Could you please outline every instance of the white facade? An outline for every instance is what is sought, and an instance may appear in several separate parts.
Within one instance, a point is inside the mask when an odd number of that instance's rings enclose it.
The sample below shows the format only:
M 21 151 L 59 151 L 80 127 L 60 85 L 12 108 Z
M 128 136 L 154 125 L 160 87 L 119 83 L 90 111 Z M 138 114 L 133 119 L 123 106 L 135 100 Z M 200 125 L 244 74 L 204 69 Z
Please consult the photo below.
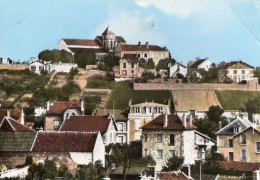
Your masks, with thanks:
M 187 67 L 184 66 L 178 63 L 175 63 L 174 65 L 170 67 L 170 77 L 176 77 L 178 73 L 183 75 L 185 77 L 187 74 Z
M 205 69 L 203 70 L 208 71 L 212 64 L 213 63 L 209 60 L 208 59 L 204 60 L 201 64 L 198 65 L 198 69 Z
M 207 112 L 205 111 L 178 111 L 177 114 L 180 118 L 181 119 L 183 119 L 185 116 L 185 118 L 189 118 L 191 115 L 193 119 L 205 119 L 207 116 Z
M 56 64 L 48 64 L 46 65 L 46 69 L 49 73 L 54 72 L 64 72 L 69 73 L 72 68 L 76 68 L 78 67 L 77 64 L 71 63 L 58 63 Z
M 33 60 L 30 64 L 29 62 L 29 70 L 34 73 L 39 74 L 41 74 L 41 72 L 46 70 L 46 64 L 45 64 L 42 62 L 38 60 L 34 61 Z
M 0 64 L 11 64 L 12 63 L 10 59 L 8 58 L 0 58 Z
M 108 145 L 112 143 L 116 143 L 116 139 L 117 129 L 116 124 L 113 118 L 111 117 L 110 116 L 111 120 L 107 130 L 102 136 L 103 140 L 105 145 Z
M 234 69 L 236 68 L 232 69 L 230 68 L 228 69 L 227 70 L 227 74 L 226 76 L 231 79 L 235 82 L 241 82 L 243 80 L 249 80 L 253 78 L 254 76 L 254 71 L 253 67 L 252 69 L 244 68 L 246 69 L 236 69 L 238 68 Z

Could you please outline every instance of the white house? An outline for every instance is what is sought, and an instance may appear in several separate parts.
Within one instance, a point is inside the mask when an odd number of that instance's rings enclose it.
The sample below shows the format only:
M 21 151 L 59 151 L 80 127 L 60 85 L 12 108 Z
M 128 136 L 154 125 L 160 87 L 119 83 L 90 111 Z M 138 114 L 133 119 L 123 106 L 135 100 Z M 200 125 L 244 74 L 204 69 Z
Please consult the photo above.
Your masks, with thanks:
M 12 64 L 12 60 L 9 58 L 2 58 L 1 56 L 0 60 L 0 64 Z
M 203 59 L 202 59 L 198 57 L 197 57 L 195 61 L 188 65 L 188 75 L 192 75 L 190 74 L 196 73 L 197 77 L 201 78 L 201 76 L 199 72 L 197 71 L 200 69 L 204 69 L 202 70 L 208 71 L 212 64 L 212 62 L 207 58 L 209 57 L 207 57 Z
M 41 72 L 46 70 L 46 63 L 43 62 L 38 60 L 34 60 L 30 62 L 29 65 L 29 70 L 34 73 L 39 74 L 41 74 Z
M 49 73 L 54 72 L 64 72 L 68 73 L 72 70 L 70 69 L 77 68 L 78 66 L 78 65 L 74 63 L 63 63 L 59 62 L 61 63 L 52 63 L 54 64 L 47 63 L 46 65 L 46 69 Z
M 100 131 L 101 134 L 105 145 L 111 144 L 112 143 L 116 143 L 116 136 L 117 128 L 116 123 L 112 115 L 106 116 L 97 116 L 83 115 L 79 115 L 77 116 L 70 116 L 70 118 L 64 120 L 64 121 L 61 125 L 59 131 L 67 131 L 86 132 L 91 132 Z
M 184 76 L 185 78 L 187 74 L 187 67 L 181 64 L 176 62 L 173 66 L 170 66 L 170 75 L 168 76 L 172 77 L 176 77 L 178 75 L 176 74 L 180 74 Z

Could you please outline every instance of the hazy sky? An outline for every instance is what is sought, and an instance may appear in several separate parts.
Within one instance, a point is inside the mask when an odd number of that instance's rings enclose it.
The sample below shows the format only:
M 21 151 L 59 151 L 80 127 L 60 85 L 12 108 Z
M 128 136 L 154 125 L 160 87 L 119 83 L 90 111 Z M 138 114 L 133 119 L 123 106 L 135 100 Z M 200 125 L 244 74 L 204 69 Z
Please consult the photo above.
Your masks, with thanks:
M 217 63 L 221 61 L 242 60 L 254 66 L 260 66 L 260 0 L 140 0 L 28 0 L 0 0 L 0 57 L 9 57 L 14 60 L 18 60 L 22 61 L 27 60 L 31 57 L 37 57 L 39 52 L 46 49 L 57 49 L 57 44 L 61 38 L 90 39 L 94 39 L 96 35 L 101 35 L 108 25 L 113 29 L 116 34 L 124 37 L 128 44 L 146 43 L 153 44 L 167 47 L 171 53 L 172 57 L 186 65 L 189 60 L 193 60 L 197 57 L 208 57 L 213 62 Z

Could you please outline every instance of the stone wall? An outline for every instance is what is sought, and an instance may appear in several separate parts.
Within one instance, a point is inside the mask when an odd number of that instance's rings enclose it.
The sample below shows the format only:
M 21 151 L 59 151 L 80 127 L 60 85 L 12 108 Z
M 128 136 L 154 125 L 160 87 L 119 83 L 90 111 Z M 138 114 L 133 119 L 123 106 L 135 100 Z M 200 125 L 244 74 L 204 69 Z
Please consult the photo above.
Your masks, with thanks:
M 260 91 L 260 87 L 256 81 L 252 81 L 245 84 L 212 84 L 208 83 L 188 84 L 172 84 L 167 82 L 161 83 L 134 83 L 133 86 L 134 90 L 185 90 L 183 89 L 188 90 L 234 90 L 253 91 Z
M 1 64 L 0 66 L 0 70 L 4 69 L 15 70 L 24 70 L 29 69 L 29 65 L 23 65 L 9 64 L 3 64 L 5 65 Z

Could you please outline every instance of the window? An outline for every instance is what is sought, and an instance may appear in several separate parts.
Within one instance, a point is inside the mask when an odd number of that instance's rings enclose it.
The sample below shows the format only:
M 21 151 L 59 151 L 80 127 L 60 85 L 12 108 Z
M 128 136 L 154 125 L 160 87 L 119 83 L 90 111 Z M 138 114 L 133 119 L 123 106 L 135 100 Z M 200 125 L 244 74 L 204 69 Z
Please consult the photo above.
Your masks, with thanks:
M 44 70 L 44 66 L 39 66 L 39 70 L 41 71 Z
M 135 107 L 135 113 L 141 113 L 141 107 Z
M 118 131 L 123 131 L 123 123 L 118 123 L 117 126 L 118 127 Z
M 175 143 L 175 134 L 171 134 L 170 137 L 170 145 L 173 145 L 174 147 Z
M 122 73 L 123 75 L 127 75 L 127 71 L 125 70 L 123 70 Z
M 158 113 L 162 114 L 163 112 L 163 107 L 158 107 L 157 110 Z
M 157 134 L 157 143 L 162 143 L 163 135 L 161 134 Z
M 54 123 L 55 127 L 58 127 L 60 123 L 59 124 L 59 120 L 54 120 Z
M 225 140 L 225 147 L 233 147 L 233 140 L 232 139 L 229 139 Z
M 243 145 L 247 144 L 246 143 L 246 134 L 241 134 L 240 139 L 240 143 Z
M 126 63 L 123 63 L 123 68 L 126 68 Z
M 242 70 L 242 74 L 245 74 L 245 70 Z
M 170 151 L 170 156 L 172 159 L 175 155 L 175 150 L 170 150 L 169 153 Z
M 157 150 L 157 157 L 158 159 L 162 159 L 163 157 L 163 150 Z
M 148 113 L 151 114 L 152 114 L 152 107 L 148 107 L 147 110 Z
M 147 54 L 145 52 L 144 57 L 147 58 Z
M 241 159 L 242 161 L 246 161 L 247 159 L 247 154 L 246 150 L 241 150 Z
M 131 70 L 132 75 L 134 75 L 134 70 Z
M 134 63 L 131 63 L 131 68 L 134 68 Z
M 234 157 L 233 152 L 229 152 L 229 156 L 228 159 L 229 161 L 233 161 L 233 155 Z
M 233 70 L 233 74 L 237 74 L 237 70 Z
M 235 126 L 234 128 L 233 126 L 233 131 L 234 133 L 238 133 L 239 131 L 239 127 Z
M 260 142 L 256 142 L 256 153 L 260 153 Z
M 34 64 L 32 67 L 31 65 L 31 70 L 36 70 L 36 66 Z
M 147 142 L 148 136 L 147 134 L 144 134 L 143 138 L 144 142 Z

